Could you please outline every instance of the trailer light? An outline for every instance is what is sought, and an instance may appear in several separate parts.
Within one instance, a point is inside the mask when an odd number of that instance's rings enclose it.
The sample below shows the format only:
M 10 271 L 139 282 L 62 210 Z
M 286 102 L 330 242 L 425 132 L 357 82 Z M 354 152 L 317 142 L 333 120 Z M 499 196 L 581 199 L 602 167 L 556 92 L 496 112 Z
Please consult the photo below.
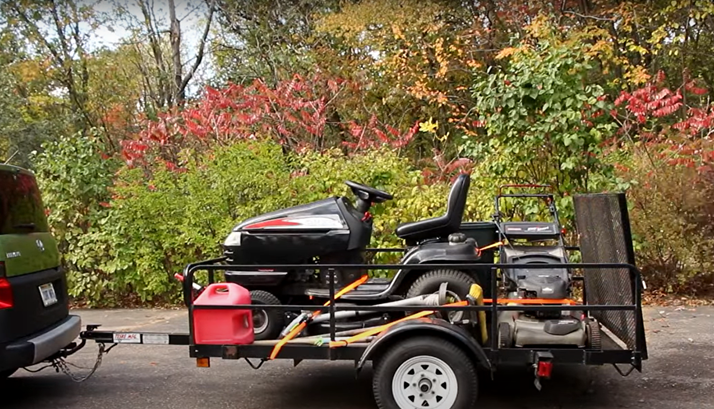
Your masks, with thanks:
M 550 378 L 552 370 L 553 364 L 552 362 L 548 361 L 542 361 L 538 363 L 537 374 L 538 377 L 546 378 Z
M 201 357 L 203 358 L 196 358 L 196 361 L 197 367 L 204 368 L 210 368 L 210 358 L 206 357 Z

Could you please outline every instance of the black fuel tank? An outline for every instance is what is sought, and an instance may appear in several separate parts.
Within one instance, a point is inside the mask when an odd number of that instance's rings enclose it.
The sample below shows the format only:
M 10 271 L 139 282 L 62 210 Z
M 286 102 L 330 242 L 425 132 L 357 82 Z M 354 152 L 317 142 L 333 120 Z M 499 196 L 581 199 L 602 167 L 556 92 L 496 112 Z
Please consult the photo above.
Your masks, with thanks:
M 299 263 L 308 261 L 312 258 L 338 252 L 366 247 L 370 242 L 372 227 L 371 221 L 362 221 L 363 215 L 358 212 L 346 198 L 334 197 L 310 203 L 268 213 L 248 219 L 235 227 L 224 243 L 225 254 L 229 262 L 235 264 L 250 264 L 261 263 L 266 264 Z

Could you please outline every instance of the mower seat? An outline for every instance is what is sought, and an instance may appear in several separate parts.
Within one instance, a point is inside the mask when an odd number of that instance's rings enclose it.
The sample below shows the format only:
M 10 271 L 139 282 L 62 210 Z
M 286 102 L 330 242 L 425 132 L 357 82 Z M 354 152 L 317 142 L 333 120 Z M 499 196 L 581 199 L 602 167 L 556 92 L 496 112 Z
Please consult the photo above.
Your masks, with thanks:
M 412 222 L 404 223 L 399 225 L 396 230 L 396 235 L 406 241 L 408 245 L 412 245 L 416 243 L 427 239 L 448 237 L 451 234 L 459 231 L 465 209 L 468 192 L 470 184 L 470 176 L 467 174 L 460 174 L 452 187 L 448 198 L 446 214 L 438 217 Z

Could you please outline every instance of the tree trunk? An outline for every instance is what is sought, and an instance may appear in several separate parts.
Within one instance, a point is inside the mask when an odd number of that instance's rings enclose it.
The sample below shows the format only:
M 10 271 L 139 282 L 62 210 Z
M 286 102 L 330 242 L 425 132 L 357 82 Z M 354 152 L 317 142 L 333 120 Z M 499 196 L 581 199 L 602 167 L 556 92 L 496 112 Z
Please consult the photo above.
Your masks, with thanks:
M 181 35 L 180 22 L 176 15 L 175 0 L 168 0 L 169 6 L 169 11 L 171 23 L 170 28 L 170 40 L 173 57 L 173 71 L 175 87 L 174 88 L 174 100 L 176 101 L 176 105 L 181 106 L 185 99 L 185 89 L 182 85 L 183 81 L 183 69 L 181 59 Z

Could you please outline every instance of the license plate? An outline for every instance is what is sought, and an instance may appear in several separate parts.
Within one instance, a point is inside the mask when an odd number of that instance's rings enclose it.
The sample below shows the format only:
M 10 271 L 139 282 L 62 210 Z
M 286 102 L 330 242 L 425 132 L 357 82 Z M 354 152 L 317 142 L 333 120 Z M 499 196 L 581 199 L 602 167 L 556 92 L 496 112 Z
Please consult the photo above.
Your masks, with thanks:
M 49 283 L 39 286 L 39 289 L 44 306 L 47 307 L 57 303 L 58 302 L 56 293 L 54 287 L 52 283 Z

